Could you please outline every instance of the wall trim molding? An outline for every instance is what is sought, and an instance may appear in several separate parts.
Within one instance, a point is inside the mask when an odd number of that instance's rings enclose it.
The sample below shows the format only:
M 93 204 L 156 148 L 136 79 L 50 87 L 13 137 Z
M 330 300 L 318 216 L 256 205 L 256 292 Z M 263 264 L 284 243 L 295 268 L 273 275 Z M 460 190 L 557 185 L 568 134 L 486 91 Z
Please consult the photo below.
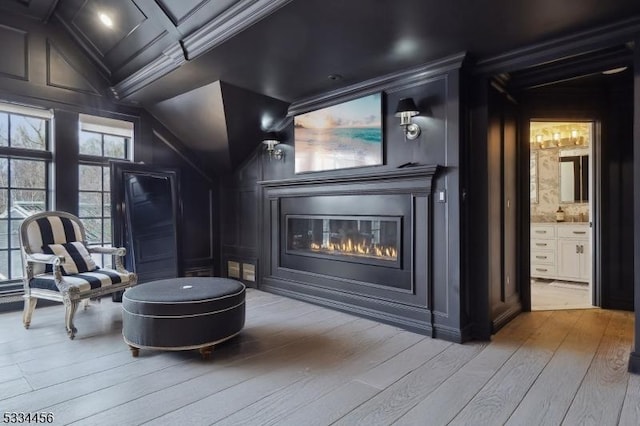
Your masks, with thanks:
M 145 66 L 113 86 L 111 89 L 117 99 L 123 99 L 133 94 L 162 77 L 180 67 L 187 61 L 192 60 L 221 44 L 287 4 L 293 0 L 241 0 L 194 32 L 163 51 L 161 55 Z
M 466 57 L 466 53 L 462 52 L 457 54 L 401 71 L 384 75 L 308 98 L 295 101 L 289 106 L 287 117 L 326 107 L 337 103 L 346 101 L 382 91 L 396 91 L 425 83 L 437 76 L 456 69 L 461 68 Z
M 25 81 L 29 81 L 29 47 L 30 49 L 29 40 L 29 33 L 19 28 L 13 27 L 6 25 L 0 24 L 0 29 L 4 29 L 22 35 L 24 43 L 23 55 L 24 63 L 23 74 L 12 74 L 0 71 L 0 75 L 5 77 Z
M 499 72 L 509 72 L 563 59 L 577 54 L 609 47 L 616 44 L 621 44 L 633 41 L 640 30 L 640 17 L 635 17 L 573 34 L 517 49 L 492 57 L 477 61 L 474 66 L 474 74 L 493 74 Z
M 264 187 L 285 187 L 314 184 L 315 185 L 323 185 L 337 183 L 378 181 L 402 178 L 415 178 L 427 176 L 435 176 L 439 170 L 440 165 L 430 165 L 426 166 L 417 166 L 378 172 L 373 175 L 369 169 L 364 172 L 353 173 L 337 176 L 304 176 L 296 178 L 273 180 L 259 181 L 258 184 Z
M 221 44 L 292 1 L 293 0 L 241 0 L 219 15 L 214 19 L 188 36 L 184 38 L 183 43 L 186 52 L 187 60 L 191 60 L 211 49 Z
M 180 67 L 186 60 L 182 45 L 178 43 L 164 50 L 160 56 L 147 65 L 112 87 L 111 90 L 116 99 L 121 100 L 135 93 L 163 76 Z

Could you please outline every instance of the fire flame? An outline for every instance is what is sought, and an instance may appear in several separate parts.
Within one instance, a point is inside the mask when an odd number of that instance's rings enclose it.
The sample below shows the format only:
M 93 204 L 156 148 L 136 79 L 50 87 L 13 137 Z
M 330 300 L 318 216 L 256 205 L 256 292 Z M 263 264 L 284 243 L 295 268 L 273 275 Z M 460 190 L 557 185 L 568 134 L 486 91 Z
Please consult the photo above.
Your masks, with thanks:
M 397 260 L 397 252 L 396 248 L 392 247 L 373 245 L 366 244 L 364 241 L 361 243 L 354 243 L 350 238 L 346 242 L 340 243 L 330 243 L 327 245 L 323 245 L 316 243 L 311 243 L 309 248 L 313 251 L 322 251 L 337 254 L 350 254 L 370 256 L 394 260 Z

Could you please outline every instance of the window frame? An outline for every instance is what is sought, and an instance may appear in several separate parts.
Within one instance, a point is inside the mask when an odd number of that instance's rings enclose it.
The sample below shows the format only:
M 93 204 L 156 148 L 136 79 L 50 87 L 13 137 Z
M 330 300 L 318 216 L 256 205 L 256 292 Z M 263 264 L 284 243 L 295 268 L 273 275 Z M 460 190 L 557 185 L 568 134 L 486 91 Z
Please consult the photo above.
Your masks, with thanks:
M 109 208 L 105 208 L 105 193 L 110 196 L 111 190 L 109 181 L 109 191 L 105 191 L 105 179 L 109 179 L 109 173 L 105 174 L 105 167 L 108 171 L 110 161 L 133 161 L 133 123 L 130 129 L 124 129 L 126 121 L 118 120 L 120 126 L 111 127 L 109 122 L 115 122 L 115 120 L 81 114 L 79 122 L 78 141 L 78 161 L 76 167 L 80 177 L 80 166 L 87 166 L 102 167 L 101 190 L 83 190 L 78 182 L 78 216 L 83 222 L 87 220 L 99 220 L 101 224 L 101 242 L 87 240 L 87 246 L 111 246 L 113 239 L 112 233 L 111 200 L 109 197 Z M 80 199 L 82 193 L 102 194 L 101 217 L 91 216 L 81 216 Z M 83 132 L 92 133 L 100 136 L 100 148 L 103 155 L 85 154 L 80 154 L 80 144 Z M 113 157 L 104 155 L 105 137 L 115 137 L 124 139 L 124 157 Z M 110 267 L 111 255 L 94 255 L 94 258 L 101 267 Z M 106 233 L 105 224 L 107 220 L 111 223 L 110 232 Z M 96 126 L 94 121 L 102 122 Z M 106 125 L 101 121 L 107 121 Z
M 44 191 L 44 210 L 50 210 L 52 203 L 53 165 L 53 143 L 52 139 L 54 115 L 52 111 L 33 107 L 28 107 L 0 102 L 0 113 L 7 114 L 8 119 L 7 138 L 7 146 L 0 146 L 0 158 L 8 160 L 7 172 L 7 185 L 0 188 L 7 191 L 7 217 L 2 219 L 7 221 L 8 240 L 6 248 L 0 246 L 0 252 L 7 252 L 8 279 L 0 279 L 0 296 L 13 296 L 23 291 L 23 270 L 18 278 L 14 278 L 13 268 L 16 252 L 19 257 L 20 269 L 23 269 L 22 251 L 19 242 L 17 247 L 13 247 L 12 223 L 21 220 L 12 217 L 11 208 L 11 191 L 29 190 Z M 12 120 L 14 116 L 33 118 L 44 120 L 45 142 L 44 149 L 34 149 L 11 146 L 12 132 Z M 39 161 L 44 163 L 44 187 L 31 188 L 12 185 L 13 160 Z

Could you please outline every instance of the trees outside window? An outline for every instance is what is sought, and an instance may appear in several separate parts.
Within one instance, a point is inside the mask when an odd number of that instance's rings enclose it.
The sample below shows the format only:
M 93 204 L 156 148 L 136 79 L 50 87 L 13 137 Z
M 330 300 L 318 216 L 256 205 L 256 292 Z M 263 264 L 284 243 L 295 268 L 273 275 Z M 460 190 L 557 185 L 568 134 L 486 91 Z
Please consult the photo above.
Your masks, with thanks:
M 96 117 L 81 115 L 81 121 L 79 139 L 79 151 L 80 155 L 78 168 L 79 178 L 79 196 L 78 215 L 86 227 L 88 245 L 110 246 L 112 241 L 111 222 L 110 178 L 108 161 L 112 159 L 125 160 L 131 159 L 131 144 L 133 129 L 131 123 L 114 120 L 107 120 Z M 112 262 L 112 256 L 94 255 L 96 262 L 101 266 L 110 266 Z
M 47 111 L 0 103 L 0 294 L 12 292 L 21 287 L 20 279 L 23 275 L 19 236 L 19 228 L 23 219 L 33 213 L 48 209 L 49 170 L 52 159 L 50 148 L 50 134 L 51 112 Z

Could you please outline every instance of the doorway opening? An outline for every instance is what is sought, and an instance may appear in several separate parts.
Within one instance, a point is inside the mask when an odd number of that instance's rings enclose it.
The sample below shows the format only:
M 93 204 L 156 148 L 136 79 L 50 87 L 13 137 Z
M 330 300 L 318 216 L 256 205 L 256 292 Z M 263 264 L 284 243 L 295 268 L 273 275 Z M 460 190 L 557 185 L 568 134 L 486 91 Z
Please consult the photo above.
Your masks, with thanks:
M 591 121 L 558 121 L 538 119 L 529 121 L 530 135 L 530 207 L 531 257 L 530 261 L 531 310 L 585 309 L 593 307 L 594 293 L 593 261 L 592 256 L 594 211 L 593 194 L 595 123 Z

